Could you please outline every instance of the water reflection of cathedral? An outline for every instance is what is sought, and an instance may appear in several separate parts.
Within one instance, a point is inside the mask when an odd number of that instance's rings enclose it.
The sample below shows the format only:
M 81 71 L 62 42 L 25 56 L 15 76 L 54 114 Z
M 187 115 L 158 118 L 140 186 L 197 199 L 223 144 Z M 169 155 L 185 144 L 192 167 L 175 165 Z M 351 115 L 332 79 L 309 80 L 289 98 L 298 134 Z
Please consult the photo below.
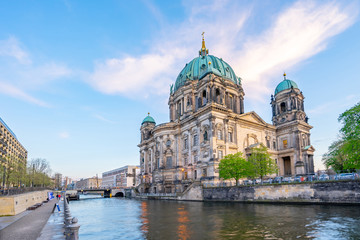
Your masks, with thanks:
M 184 191 L 193 181 L 218 181 L 218 165 L 223 156 L 241 151 L 246 155 L 251 154 L 251 149 L 261 143 L 265 145 L 279 166 L 279 175 L 309 174 L 314 172 L 313 157 L 314 149 L 310 143 L 310 127 L 304 108 L 304 96 L 295 82 L 286 78 L 284 73 L 284 80 L 279 83 L 275 90 L 275 94 L 271 96 L 272 116 L 272 124 L 267 123 L 258 115 L 254 112 L 244 112 L 244 91 L 242 87 L 242 79 L 236 76 L 231 66 L 222 59 L 209 54 L 203 39 L 199 56 L 187 63 L 176 79 L 175 85 L 171 86 L 169 100 L 170 122 L 156 125 L 155 120 L 149 115 L 144 119 L 141 125 L 140 161 L 141 169 L 141 178 L 140 191 L 156 193 L 163 192 L 171 193 Z

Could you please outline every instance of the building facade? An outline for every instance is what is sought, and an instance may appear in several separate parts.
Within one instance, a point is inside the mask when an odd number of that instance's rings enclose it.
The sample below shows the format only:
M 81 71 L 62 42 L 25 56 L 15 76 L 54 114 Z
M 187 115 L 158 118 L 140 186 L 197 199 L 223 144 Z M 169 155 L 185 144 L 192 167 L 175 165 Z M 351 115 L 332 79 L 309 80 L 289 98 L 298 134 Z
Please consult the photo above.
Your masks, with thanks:
M 125 188 L 137 186 L 138 181 L 137 180 L 137 176 L 139 175 L 140 171 L 140 167 L 138 166 L 132 166 L 128 165 L 123 167 L 109 171 L 102 173 L 102 187 L 105 188 L 113 188 L 118 187 Z
M 0 184 L 3 186 L 5 184 L 6 172 L 9 167 L 13 168 L 21 166 L 26 170 L 27 160 L 27 156 L 28 152 L 22 145 L 17 138 L 15 134 L 0 117 L 0 166 L 2 169 L 3 174 L 0 177 L 2 180 Z
M 62 174 L 58 173 L 55 173 L 54 180 L 55 184 L 55 188 L 58 189 L 62 189 L 63 185 L 64 187 L 63 182 L 63 178 Z
M 201 180 L 208 181 L 219 181 L 218 164 L 225 155 L 242 151 L 246 157 L 250 154 L 252 147 L 261 144 L 265 145 L 278 165 L 280 175 L 310 174 L 314 172 L 313 159 L 314 148 L 310 145 L 310 127 L 304 108 L 304 96 L 294 81 L 285 78 L 275 89 L 275 94 L 271 96 L 272 116 L 272 124 L 266 123 L 255 111 L 244 113 L 244 91 L 242 87 L 242 79 L 236 76 L 231 66 L 221 59 L 209 54 L 203 39 L 199 56 L 190 61 L 179 74 L 174 85 L 170 88 L 169 107 L 170 122 L 156 125 L 155 120 L 149 115 L 143 120 L 140 130 L 141 134 L 140 151 L 141 183 L 139 187 L 141 192 L 162 192 L 171 193 L 184 191 L 192 182 Z
M 96 177 L 92 177 L 92 178 L 81 179 L 75 183 L 76 189 L 96 189 L 100 188 L 100 187 L 102 183 L 102 179 L 100 179 Z

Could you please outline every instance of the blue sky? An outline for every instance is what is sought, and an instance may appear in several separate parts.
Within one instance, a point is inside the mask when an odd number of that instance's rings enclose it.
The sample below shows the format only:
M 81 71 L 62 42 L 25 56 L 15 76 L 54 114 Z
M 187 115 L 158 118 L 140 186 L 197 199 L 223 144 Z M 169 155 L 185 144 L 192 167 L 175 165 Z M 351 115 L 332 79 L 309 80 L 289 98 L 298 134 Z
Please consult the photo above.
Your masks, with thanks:
M 74 178 L 90 177 L 115 168 L 139 163 L 138 144 L 140 140 L 139 130 L 141 122 L 149 111 L 158 123 L 168 122 L 168 107 L 169 85 L 173 83 L 185 64 L 196 57 L 201 46 L 201 32 L 205 32 L 206 45 L 212 54 L 223 59 L 231 65 L 242 81 L 245 92 L 245 111 L 256 111 L 266 122 L 271 122 L 270 96 L 286 71 L 288 78 L 295 81 L 305 96 L 305 108 L 313 128 L 311 136 L 312 144 L 316 148 L 315 159 L 316 169 L 322 169 L 321 158 L 332 141 L 336 139 L 340 125 L 337 121 L 338 115 L 360 101 L 360 44 L 359 1 L 351 1 L 153 1 L 43 1 L 4 1 L 0 3 L 0 116 L 15 133 L 28 152 L 29 159 L 41 157 L 49 161 L 53 171 Z

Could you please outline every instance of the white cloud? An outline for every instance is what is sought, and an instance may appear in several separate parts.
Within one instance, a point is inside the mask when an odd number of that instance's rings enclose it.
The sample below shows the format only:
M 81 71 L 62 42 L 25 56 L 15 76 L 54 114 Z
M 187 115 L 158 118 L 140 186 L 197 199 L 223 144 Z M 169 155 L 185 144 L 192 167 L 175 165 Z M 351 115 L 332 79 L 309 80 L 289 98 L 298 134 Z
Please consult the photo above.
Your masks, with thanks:
M 15 87 L 11 85 L 0 81 L 0 93 L 13 97 L 23 100 L 30 103 L 38 105 L 42 107 L 50 107 L 48 104 L 42 101 L 31 96 L 20 89 Z
M 221 57 L 231 65 L 239 76 L 243 78 L 243 84 L 248 98 L 263 101 L 268 98 L 274 87 L 273 80 L 280 81 L 282 72 L 293 68 L 305 60 L 325 49 L 330 38 L 342 32 L 354 23 L 358 8 L 350 5 L 345 6 L 335 2 L 325 2 L 299 1 L 280 11 L 277 15 L 265 20 L 274 20 L 267 29 L 255 33 L 247 34 L 246 24 L 250 17 L 259 14 L 253 6 L 241 6 L 238 2 L 216 1 L 205 4 L 198 2 L 190 4 L 184 3 L 184 7 L 193 6 L 189 9 L 186 9 L 189 14 L 186 20 L 175 26 L 168 26 L 160 31 L 154 39 L 152 47 L 141 56 L 127 56 L 97 61 L 93 72 L 88 80 L 95 89 L 107 94 L 120 94 L 132 97 L 146 97 L 150 94 L 158 94 L 166 96 L 169 92 L 169 85 L 173 83 L 184 65 L 196 56 L 201 43 L 201 32 L 206 31 L 206 42 L 211 54 Z M 155 17 L 162 16 L 156 8 Z M 150 11 L 155 11 L 152 6 Z
M 269 86 L 269 80 L 275 78 L 280 80 L 282 71 L 287 70 L 325 49 L 330 38 L 342 32 L 354 23 L 356 15 L 351 8 L 342 6 L 333 2 L 323 4 L 310 1 L 299 1 L 280 14 L 270 28 L 259 36 L 248 39 L 240 53 L 243 57 L 233 60 L 237 63 L 235 69 L 242 73 L 247 82 L 246 88 L 251 92 L 250 97 L 256 98 L 260 98 L 264 93 L 268 94 L 273 91 L 268 88 L 262 88 L 263 85 Z
M 29 53 L 25 51 L 18 39 L 12 36 L 4 40 L 0 40 L 0 93 L 16 98 L 44 107 L 49 107 L 49 104 L 32 96 L 27 93 L 31 90 L 34 92 L 40 90 L 42 86 L 54 80 L 68 76 L 73 73 L 66 65 L 57 63 L 50 61 L 44 63 L 40 63 L 31 59 Z M 11 61 L 14 57 L 17 61 Z
M 115 124 L 117 122 L 108 119 L 102 116 L 103 115 L 95 114 L 94 116 L 95 118 L 100 120 L 104 122 Z
M 70 134 L 68 132 L 64 131 L 64 132 L 59 133 L 59 137 L 63 139 L 66 139 L 70 137 Z
M 12 57 L 16 59 L 22 64 L 30 64 L 31 62 L 31 60 L 27 52 L 22 48 L 20 43 L 19 42 L 15 37 L 12 36 L 7 39 L 3 40 L 0 40 L 0 56 L 5 56 Z

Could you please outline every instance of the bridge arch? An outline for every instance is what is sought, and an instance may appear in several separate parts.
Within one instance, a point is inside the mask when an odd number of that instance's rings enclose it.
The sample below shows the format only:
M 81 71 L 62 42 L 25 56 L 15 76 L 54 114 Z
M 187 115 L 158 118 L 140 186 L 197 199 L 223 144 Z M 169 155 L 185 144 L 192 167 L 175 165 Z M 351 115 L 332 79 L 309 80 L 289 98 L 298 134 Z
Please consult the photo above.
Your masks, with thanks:
M 124 197 L 124 193 L 122 192 L 117 192 L 114 197 Z

